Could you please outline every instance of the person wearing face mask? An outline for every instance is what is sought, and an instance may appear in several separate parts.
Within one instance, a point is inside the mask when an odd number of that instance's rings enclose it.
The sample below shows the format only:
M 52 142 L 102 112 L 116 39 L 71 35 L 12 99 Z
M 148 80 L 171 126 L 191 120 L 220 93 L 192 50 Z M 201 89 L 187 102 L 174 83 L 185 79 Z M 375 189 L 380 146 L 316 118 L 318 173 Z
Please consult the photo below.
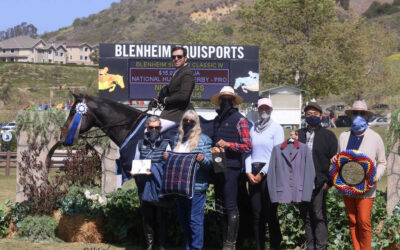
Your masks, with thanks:
M 312 153 L 316 176 L 314 184 L 314 188 L 311 199 L 311 202 L 304 202 L 300 203 L 300 210 L 305 226 L 307 244 L 307 249 L 327 249 L 328 231 L 326 211 L 326 197 L 328 189 L 332 186 L 329 173 L 330 159 L 337 153 L 337 138 L 333 132 L 320 126 L 322 113 L 322 109 L 318 103 L 314 102 L 309 102 L 304 109 L 307 125 L 307 127 L 297 131 L 298 139 L 301 142 L 307 144 Z
M 214 104 L 219 106 L 219 109 L 216 111 L 218 115 L 214 120 L 214 135 L 212 139 L 215 146 L 225 149 L 226 163 L 226 168 L 224 173 L 215 174 L 215 196 L 217 209 L 219 213 L 223 215 L 223 249 L 236 249 L 236 241 L 239 229 L 238 191 L 239 187 L 246 187 L 239 182 L 239 178 L 243 168 L 243 158 L 245 154 L 250 153 L 252 147 L 249 132 L 249 127 L 247 119 L 240 114 L 238 110 L 234 106 L 243 102 L 243 99 L 235 93 L 233 88 L 229 86 L 224 86 L 221 90 L 219 94 L 212 96 L 210 101 Z
M 253 229 L 255 236 L 257 250 L 265 250 L 265 234 L 266 232 L 265 223 L 268 222 L 270 243 L 270 249 L 280 249 L 280 245 L 282 238 L 277 212 L 277 204 L 272 204 L 269 195 L 266 176 L 268 172 L 268 168 L 272 150 L 274 146 L 281 144 L 284 140 L 284 132 L 282 127 L 271 119 L 271 115 L 273 108 L 270 98 L 262 98 L 258 100 L 258 105 L 259 121 L 250 129 L 250 135 L 252 147 L 252 152 L 247 156 L 245 161 L 246 171 L 249 181 L 249 187 L 250 197 L 253 215 Z
M 385 147 L 380 135 L 368 127 L 368 118 L 372 116 L 372 112 L 368 110 L 366 103 L 362 100 L 358 100 L 353 103 L 352 109 L 344 111 L 352 120 L 351 130 L 340 134 L 338 142 L 338 152 L 353 149 L 358 150 L 369 157 L 374 162 L 376 169 L 376 181 L 378 182 L 384 174 L 386 167 Z M 374 187 L 361 196 L 353 197 L 354 196 L 343 195 L 343 197 L 350 223 L 350 230 L 353 246 L 355 250 L 366 250 L 371 249 L 371 212 L 376 191 L 376 183 Z M 336 154 L 331 161 L 334 162 L 337 158 Z
M 158 229 L 159 249 L 165 249 L 166 235 L 166 208 L 164 208 L 142 200 L 143 191 L 145 183 L 150 180 L 152 174 L 149 168 L 147 174 L 148 175 L 134 175 L 136 183 L 138 187 L 140 202 L 140 208 L 143 218 L 143 224 L 146 242 L 146 249 L 150 250 L 155 249 L 155 240 L 154 236 L 157 227 Z M 161 134 L 161 120 L 156 116 L 150 116 L 146 121 L 146 131 L 143 139 L 139 140 L 136 148 L 136 152 L 134 160 L 150 159 L 152 164 L 160 163 L 163 159 L 163 153 L 171 149 L 169 144 L 169 140 L 163 138 Z M 158 226 L 156 225 L 158 221 Z
M 174 141 L 173 146 L 173 151 L 176 152 L 185 153 L 198 152 L 197 161 L 197 169 L 194 187 L 194 194 L 192 200 L 181 196 L 177 198 L 178 208 L 178 215 L 182 230 L 184 234 L 185 244 L 185 248 L 188 250 L 202 249 L 204 240 L 204 209 L 206 201 L 206 193 L 208 186 L 209 173 L 212 168 L 211 146 L 212 142 L 208 136 L 202 133 L 199 117 L 194 110 L 189 110 L 184 113 L 178 130 L 179 132 Z M 168 153 L 166 151 L 163 158 L 168 159 Z

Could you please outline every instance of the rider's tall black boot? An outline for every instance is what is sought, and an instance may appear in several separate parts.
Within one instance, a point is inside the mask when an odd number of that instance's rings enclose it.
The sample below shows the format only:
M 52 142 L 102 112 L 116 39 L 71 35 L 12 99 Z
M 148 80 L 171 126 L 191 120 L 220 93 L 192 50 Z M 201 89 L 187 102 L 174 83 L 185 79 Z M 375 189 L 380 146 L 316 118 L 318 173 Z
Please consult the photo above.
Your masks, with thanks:
M 158 235 L 159 243 L 159 250 L 165 250 L 166 246 L 167 232 L 167 218 L 168 214 L 167 213 L 167 209 L 160 207 L 158 208 L 157 209 L 157 213 L 159 225 Z
M 227 212 L 227 232 L 226 239 L 224 242 L 223 246 L 223 250 L 235 250 L 236 248 L 236 241 L 238 233 L 239 227 L 239 213 L 236 209 L 236 211 L 231 211 Z
M 154 232 L 153 228 L 150 224 L 143 221 L 144 229 L 145 238 L 146 242 L 146 250 L 154 250 Z

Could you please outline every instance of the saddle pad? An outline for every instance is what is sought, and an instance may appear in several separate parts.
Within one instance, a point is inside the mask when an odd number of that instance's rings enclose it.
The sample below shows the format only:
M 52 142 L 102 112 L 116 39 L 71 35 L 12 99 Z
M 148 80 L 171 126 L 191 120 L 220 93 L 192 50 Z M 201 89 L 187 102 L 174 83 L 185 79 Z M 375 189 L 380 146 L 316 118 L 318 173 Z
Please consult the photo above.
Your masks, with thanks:
M 165 165 L 164 176 L 162 186 L 162 195 L 169 195 L 174 194 L 178 195 L 183 196 L 190 199 L 193 197 L 195 180 L 195 176 L 197 171 L 197 157 L 198 153 L 182 153 L 168 152 L 168 158 Z

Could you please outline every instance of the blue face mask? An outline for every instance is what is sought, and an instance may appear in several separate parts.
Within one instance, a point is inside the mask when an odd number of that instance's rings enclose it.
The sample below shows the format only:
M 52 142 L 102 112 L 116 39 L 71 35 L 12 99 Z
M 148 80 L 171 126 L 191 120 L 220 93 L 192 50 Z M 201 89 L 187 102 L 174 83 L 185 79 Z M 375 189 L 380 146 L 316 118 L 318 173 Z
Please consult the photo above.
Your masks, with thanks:
M 306 121 L 310 126 L 315 127 L 321 123 L 321 118 L 317 116 L 312 115 L 307 117 L 306 116 Z
M 368 127 L 368 123 L 366 119 L 362 116 L 358 115 L 352 117 L 352 121 L 351 130 L 356 133 L 361 133 L 365 131 Z

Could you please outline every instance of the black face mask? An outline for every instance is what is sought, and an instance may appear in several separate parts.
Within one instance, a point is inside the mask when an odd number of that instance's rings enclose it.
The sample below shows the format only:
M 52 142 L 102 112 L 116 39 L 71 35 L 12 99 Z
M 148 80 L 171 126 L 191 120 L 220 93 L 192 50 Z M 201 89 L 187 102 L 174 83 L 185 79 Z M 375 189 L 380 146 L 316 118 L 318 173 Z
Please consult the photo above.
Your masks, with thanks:
M 221 101 L 220 106 L 220 110 L 223 112 L 232 108 L 233 106 L 233 102 L 232 98 L 222 98 Z
M 159 137 L 160 136 L 160 132 L 158 130 L 154 129 L 152 130 L 151 130 L 147 132 L 146 131 L 146 135 L 147 139 L 151 142 L 149 143 L 154 143 Z
M 191 123 L 183 123 L 183 128 L 182 126 L 184 134 L 183 136 L 183 140 L 186 141 L 189 137 L 191 133 L 193 128 L 194 128 L 195 124 Z

